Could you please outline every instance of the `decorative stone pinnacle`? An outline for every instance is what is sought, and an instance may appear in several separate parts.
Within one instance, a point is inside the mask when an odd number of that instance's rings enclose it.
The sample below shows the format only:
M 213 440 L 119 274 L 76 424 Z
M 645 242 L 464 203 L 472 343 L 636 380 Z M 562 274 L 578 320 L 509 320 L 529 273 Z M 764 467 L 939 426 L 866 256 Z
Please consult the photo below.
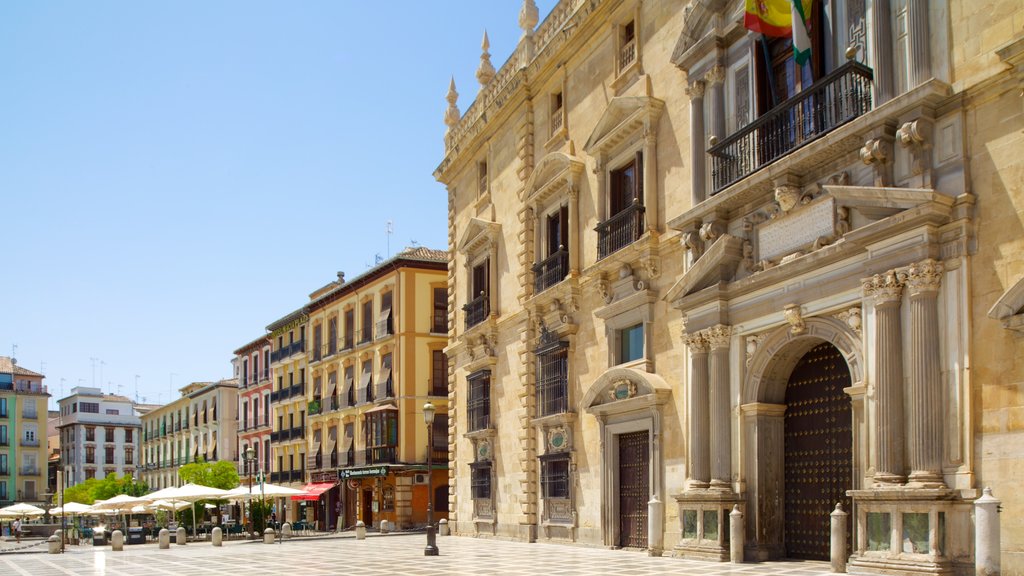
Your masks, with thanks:
M 482 51 L 480 58 L 480 63 L 476 75 L 482 90 L 494 77 L 496 72 L 490 60 L 490 55 L 488 51 L 489 47 L 489 40 L 485 29 L 481 46 Z
M 444 117 L 444 121 L 449 130 L 455 127 L 459 122 L 461 115 L 457 105 L 458 93 L 455 88 L 454 77 L 452 77 L 446 98 L 449 104 Z
M 520 27 L 526 36 L 532 35 L 535 27 L 539 19 L 539 12 L 534 0 L 524 0 L 523 5 L 520 11 L 518 21 Z

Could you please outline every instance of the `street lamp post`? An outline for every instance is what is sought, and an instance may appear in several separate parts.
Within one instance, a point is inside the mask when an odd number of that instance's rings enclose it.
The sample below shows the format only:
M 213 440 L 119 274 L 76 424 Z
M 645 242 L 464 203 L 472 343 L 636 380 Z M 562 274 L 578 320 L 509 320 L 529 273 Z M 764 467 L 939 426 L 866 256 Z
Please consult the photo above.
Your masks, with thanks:
M 427 544 L 423 554 L 426 556 L 436 556 L 440 554 L 436 542 L 436 534 L 433 519 L 433 498 L 432 475 L 433 428 L 433 423 L 436 409 L 432 403 L 428 402 L 423 405 L 424 420 L 428 431 L 427 462 L 427 474 L 428 478 L 427 487 L 428 492 L 427 511 Z
M 252 511 L 252 470 L 254 462 L 255 454 L 251 445 L 245 449 L 243 457 L 249 481 L 249 496 L 247 503 L 249 514 L 249 531 L 251 534 L 254 527 L 254 521 Z

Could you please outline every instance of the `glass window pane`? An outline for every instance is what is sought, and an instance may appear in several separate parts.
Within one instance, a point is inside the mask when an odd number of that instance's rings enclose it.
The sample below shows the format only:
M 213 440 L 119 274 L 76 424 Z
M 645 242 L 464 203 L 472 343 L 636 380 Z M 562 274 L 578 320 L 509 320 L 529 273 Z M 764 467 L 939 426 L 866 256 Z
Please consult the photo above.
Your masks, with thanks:
M 703 539 L 717 541 L 719 536 L 718 523 L 718 515 L 717 510 L 706 510 L 703 512 L 704 534 Z
M 891 518 L 888 513 L 874 512 L 869 512 L 867 515 L 867 523 L 868 551 L 885 551 L 890 550 L 891 534 Z
M 619 363 L 625 363 L 643 358 L 643 324 L 638 324 L 625 329 L 620 332 L 620 346 Z
M 927 513 L 903 513 L 902 517 L 903 521 L 902 548 L 903 546 L 903 552 L 926 554 L 929 550 L 928 543 L 929 521 Z
M 683 510 L 683 538 L 695 539 L 697 536 L 697 510 Z

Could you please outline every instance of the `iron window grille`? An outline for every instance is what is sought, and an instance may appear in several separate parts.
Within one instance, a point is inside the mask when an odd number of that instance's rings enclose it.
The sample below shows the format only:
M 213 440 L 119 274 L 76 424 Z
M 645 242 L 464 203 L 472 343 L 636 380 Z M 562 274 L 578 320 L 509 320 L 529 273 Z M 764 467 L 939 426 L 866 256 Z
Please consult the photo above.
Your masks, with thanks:
M 467 402 L 467 414 L 469 422 L 469 431 L 483 430 L 490 427 L 490 370 L 480 370 L 468 376 L 469 392 Z

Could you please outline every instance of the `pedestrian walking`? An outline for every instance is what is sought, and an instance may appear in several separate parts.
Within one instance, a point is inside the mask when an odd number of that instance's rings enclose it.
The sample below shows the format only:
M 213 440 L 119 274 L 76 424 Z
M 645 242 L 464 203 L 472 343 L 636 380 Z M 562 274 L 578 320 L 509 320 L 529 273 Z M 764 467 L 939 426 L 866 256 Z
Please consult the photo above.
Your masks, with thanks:
M 16 542 L 20 544 L 21 538 L 21 532 L 20 534 L 21 523 L 20 519 L 15 519 L 12 525 L 12 528 L 15 534 Z

